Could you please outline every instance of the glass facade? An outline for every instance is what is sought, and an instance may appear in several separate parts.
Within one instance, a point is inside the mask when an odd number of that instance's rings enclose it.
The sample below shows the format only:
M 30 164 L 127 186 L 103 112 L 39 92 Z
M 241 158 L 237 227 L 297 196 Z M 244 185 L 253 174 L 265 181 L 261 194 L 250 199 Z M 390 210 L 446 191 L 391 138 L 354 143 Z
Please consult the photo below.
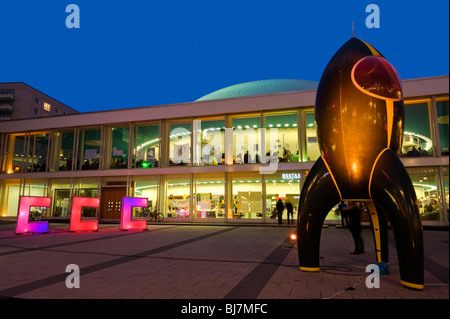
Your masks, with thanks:
M 147 168 L 158 167 L 160 150 L 160 125 L 156 124 L 152 125 L 151 124 L 147 125 L 135 125 L 134 128 L 133 146 L 132 157 L 133 163 L 132 168 Z
M 194 177 L 193 189 L 194 195 L 194 203 L 193 207 L 194 211 L 193 219 L 197 221 L 225 221 L 225 181 L 223 174 L 215 175 L 196 174 Z
M 419 167 L 407 169 L 413 184 L 418 200 L 419 209 L 422 220 L 437 221 L 443 221 L 444 216 L 442 215 L 445 195 L 442 192 L 440 185 L 440 181 L 438 168 L 434 167 Z
M 54 146 L 54 150 L 51 163 L 51 171 L 65 171 L 73 169 L 73 161 L 74 143 L 75 133 L 74 129 L 69 131 L 55 132 L 52 134 Z
M 277 113 L 271 114 L 269 113 L 264 115 L 264 125 L 266 133 L 265 136 L 265 156 L 272 157 L 279 162 L 299 162 L 300 158 L 300 155 L 297 112 L 291 112 L 289 113 Z M 267 157 L 264 162 L 268 162 Z
M 262 179 L 261 175 L 249 174 L 239 174 L 232 177 L 231 183 L 233 203 L 232 212 L 228 217 L 228 219 L 236 219 L 259 220 L 263 219 L 262 186 Z
M 119 169 L 128 168 L 129 138 L 130 130 L 128 126 L 122 126 L 120 127 L 109 127 L 105 129 L 105 140 L 110 141 L 106 146 L 105 154 L 110 156 L 106 156 L 104 160 L 104 169 Z
M 260 163 L 261 147 L 261 136 L 259 128 L 261 128 L 261 117 L 258 115 L 249 115 L 245 116 L 232 118 L 233 146 L 233 163 L 239 164 Z
M 201 119 L 193 121 L 193 165 L 199 166 L 212 165 L 221 165 L 225 163 L 225 120 L 221 119 L 213 120 Z
M 77 163 L 76 168 L 79 170 L 92 170 L 99 169 L 100 157 L 100 150 L 102 143 L 102 136 L 101 129 L 80 129 L 78 135 L 78 146 L 76 160 L 77 158 Z
M 50 187 L 50 193 L 53 199 L 52 204 L 51 217 L 66 217 L 70 216 L 70 203 L 72 196 L 71 183 L 71 179 L 60 179 L 56 180 L 52 180 Z
M 433 144 L 431 136 L 430 125 L 429 107 L 430 101 L 423 101 L 425 102 L 411 103 L 405 103 L 405 125 L 403 135 L 403 142 L 401 152 L 401 156 L 411 157 L 428 156 L 433 156 Z
M 169 136 L 170 140 L 169 145 L 169 166 L 190 165 L 191 155 L 191 123 L 179 123 L 175 124 L 169 124 Z
M 183 176 L 164 176 L 161 191 L 161 200 L 162 202 L 161 211 L 166 218 L 179 220 L 190 221 L 191 203 L 191 185 L 190 176 L 187 175 Z
M 305 147 L 305 151 L 303 154 L 303 161 L 315 161 L 321 156 L 317 138 L 316 129 L 314 110 L 310 111 L 306 111 L 304 117 L 305 126 L 304 127 L 304 139 L 303 139 Z
M 286 207 L 287 202 L 291 204 L 293 208 L 292 214 L 289 218 L 290 219 L 296 220 L 297 216 L 297 208 L 300 196 L 300 183 L 302 176 L 302 171 L 284 171 L 282 172 L 277 172 L 273 174 L 265 176 L 266 196 L 265 195 L 266 201 L 265 208 L 266 220 L 272 220 L 274 221 L 278 219 L 276 208 L 276 204 L 279 199 L 281 199 L 285 208 L 282 215 L 283 219 L 288 219 L 288 214 Z
M 71 127 L 46 131 L 5 133 L 1 135 L 0 216 L 16 216 L 19 195 L 52 196 L 52 207 L 46 211 L 46 217 L 69 218 L 72 196 L 92 197 L 119 196 L 145 197 L 149 199 L 149 209 L 161 211 L 167 220 L 225 222 L 236 221 L 277 223 L 274 207 L 278 199 L 293 204 L 293 219 L 297 219 L 297 205 L 302 184 L 307 172 L 320 155 L 316 132 L 313 107 L 280 110 L 267 110 L 245 114 L 224 114 L 217 116 L 192 118 L 175 121 L 162 119 L 154 121 L 101 125 L 94 127 Z M 448 117 L 449 109 L 448 96 L 405 101 L 405 129 L 401 155 L 415 188 L 423 221 L 448 225 L 448 166 L 443 165 L 448 158 Z M 259 168 L 269 161 L 277 162 L 276 172 L 261 173 Z M 101 209 L 86 208 L 83 217 L 102 217 Z M 328 214 L 326 221 L 339 221 L 339 215 Z M 117 187 L 104 195 L 103 188 Z M 107 199 L 106 203 L 118 203 L 119 199 Z M 286 209 L 282 220 L 288 219 Z M 422 166 L 420 160 L 427 160 Z
M 438 100 L 436 103 L 437 120 L 439 137 L 440 146 L 441 150 L 441 154 L 444 156 L 449 156 L 449 99 L 445 100 Z

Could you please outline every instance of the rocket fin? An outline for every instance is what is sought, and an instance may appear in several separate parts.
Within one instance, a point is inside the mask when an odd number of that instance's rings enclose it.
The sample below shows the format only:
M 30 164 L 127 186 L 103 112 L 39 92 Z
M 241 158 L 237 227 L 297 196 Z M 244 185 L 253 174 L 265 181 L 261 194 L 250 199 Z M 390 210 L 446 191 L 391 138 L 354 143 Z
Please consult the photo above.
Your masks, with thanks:
M 401 161 L 391 149 L 385 149 L 379 156 L 377 161 L 374 166 L 369 187 L 369 192 L 372 199 L 378 210 L 381 210 L 387 217 L 392 227 L 396 243 L 400 272 L 401 282 L 406 287 L 422 290 L 424 286 L 424 267 L 423 234 L 421 221 L 415 191 L 409 176 Z
M 371 220 L 372 227 L 373 231 L 375 246 L 375 250 L 377 263 L 383 262 L 389 263 L 388 235 L 388 222 L 386 217 L 382 210 L 378 207 L 372 202 L 365 202 L 368 209 Z
M 302 188 L 298 208 L 298 216 L 297 231 L 299 260 L 300 270 L 305 271 L 319 271 L 319 259 L 320 238 L 323 222 L 326 216 L 333 207 L 341 201 L 340 193 L 332 176 L 328 169 L 324 160 L 321 156 L 313 166 L 308 175 Z

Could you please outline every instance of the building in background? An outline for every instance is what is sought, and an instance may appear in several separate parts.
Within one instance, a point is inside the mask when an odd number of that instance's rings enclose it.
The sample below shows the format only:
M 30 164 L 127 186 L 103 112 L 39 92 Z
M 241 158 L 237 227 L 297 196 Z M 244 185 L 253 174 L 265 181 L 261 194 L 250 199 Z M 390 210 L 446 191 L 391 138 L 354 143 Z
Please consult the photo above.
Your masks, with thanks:
M 316 160 L 320 155 L 315 128 L 314 107 L 317 82 L 297 80 L 267 80 L 239 84 L 211 93 L 194 102 L 75 114 L 63 116 L 6 121 L 0 124 L 0 216 L 14 218 L 17 214 L 19 196 L 52 196 L 52 207 L 46 210 L 47 218 L 68 219 L 73 196 L 100 197 L 100 209 L 84 211 L 84 217 L 95 217 L 105 221 L 120 220 L 121 197 L 125 196 L 149 198 L 149 209 L 161 211 L 167 220 L 186 222 L 201 221 L 235 223 L 243 222 L 276 223 L 274 208 L 277 200 L 290 201 L 294 207 L 294 218 L 303 181 Z M 449 91 L 449 76 L 403 80 L 405 100 L 405 127 L 400 157 L 411 177 L 419 202 L 419 207 L 424 225 L 448 225 L 449 141 L 448 137 Z M 326 223 L 339 223 L 339 217 L 333 209 L 327 217 Z
M 74 114 L 78 113 L 77 111 L 22 82 L 12 82 L 10 83 L 0 83 L 0 121 L 21 119 L 70 114 Z

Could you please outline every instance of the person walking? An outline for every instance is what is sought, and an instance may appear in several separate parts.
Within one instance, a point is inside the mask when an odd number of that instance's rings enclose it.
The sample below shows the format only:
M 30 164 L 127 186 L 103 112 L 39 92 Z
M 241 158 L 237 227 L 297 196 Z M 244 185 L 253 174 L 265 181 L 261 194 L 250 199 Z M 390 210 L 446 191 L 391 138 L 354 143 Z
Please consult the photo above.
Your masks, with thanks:
M 293 216 L 293 207 L 291 203 L 289 202 L 287 202 L 285 206 L 287 211 L 287 221 L 288 225 L 290 223 L 294 223 Z
M 284 209 L 284 205 L 282 201 L 281 200 L 280 198 L 277 202 L 276 207 L 278 214 L 278 223 L 281 224 L 282 224 L 282 214 Z

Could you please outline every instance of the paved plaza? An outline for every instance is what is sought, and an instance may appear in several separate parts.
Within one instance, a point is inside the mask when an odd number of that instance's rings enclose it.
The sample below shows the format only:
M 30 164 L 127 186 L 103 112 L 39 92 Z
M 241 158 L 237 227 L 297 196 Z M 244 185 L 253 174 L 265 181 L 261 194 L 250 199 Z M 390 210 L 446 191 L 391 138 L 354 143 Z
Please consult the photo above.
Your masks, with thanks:
M 449 231 L 424 230 L 425 262 L 425 287 L 422 292 L 406 288 L 401 285 L 394 239 L 391 232 L 389 236 L 390 259 L 389 274 L 381 276 L 379 288 L 367 288 L 365 267 L 376 262 L 371 229 L 362 229 L 366 253 L 352 256 L 353 242 L 348 228 L 323 227 L 321 239 L 321 271 L 311 273 L 299 271 L 297 247 L 290 242 L 289 234 L 296 231 L 292 225 L 197 225 L 149 224 L 148 231 L 120 231 L 118 224 L 99 224 L 99 232 L 68 232 L 68 224 L 50 223 L 48 233 L 40 234 L 14 235 L 15 223 L 0 224 L 0 298 L 51 299 L 212 299 L 386 299 L 449 299 Z M 65 281 L 72 273 L 65 268 L 73 263 L 80 269 L 79 288 L 68 288 Z

